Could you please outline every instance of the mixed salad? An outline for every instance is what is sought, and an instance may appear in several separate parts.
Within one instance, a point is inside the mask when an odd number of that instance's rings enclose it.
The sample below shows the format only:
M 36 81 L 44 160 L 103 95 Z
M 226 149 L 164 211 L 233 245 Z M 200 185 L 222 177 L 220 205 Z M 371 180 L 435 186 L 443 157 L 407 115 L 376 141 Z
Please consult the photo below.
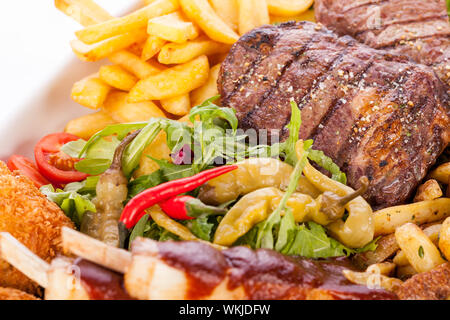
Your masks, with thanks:
M 147 237 L 158 241 L 175 240 L 203 241 L 220 248 L 238 245 L 272 249 L 288 255 L 296 255 L 311 258 L 325 258 L 343 256 L 375 249 L 377 245 L 373 235 L 358 240 L 345 238 L 335 225 L 345 223 L 349 216 L 349 204 L 363 194 L 368 182 L 361 181 L 361 190 L 339 195 L 339 190 L 346 190 L 346 176 L 332 160 L 314 148 L 313 140 L 302 141 L 298 138 L 301 124 L 301 112 L 292 101 L 292 116 L 288 126 L 289 136 L 286 142 L 262 143 L 239 130 L 234 109 L 220 107 L 212 103 L 219 97 L 213 97 L 190 111 L 188 123 L 164 118 L 153 118 L 147 122 L 114 124 L 95 134 L 87 141 L 66 133 L 49 134 L 35 146 L 36 167 L 29 159 L 13 155 L 8 164 L 11 169 L 18 169 L 32 180 L 49 199 L 57 204 L 81 231 L 111 245 L 128 248 L 135 237 Z M 145 149 L 163 132 L 171 153 L 171 161 L 152 158 L 145 154 Z M 142 157 L 150 157 L 160 167 L 156 171 L 138 176 L 137 171 Z M 333 188 L 319 185 L 334 182 Z M 323 170 L 315 170 L 310 161 Z M 324 191 L 331 188 L 337 192 Z

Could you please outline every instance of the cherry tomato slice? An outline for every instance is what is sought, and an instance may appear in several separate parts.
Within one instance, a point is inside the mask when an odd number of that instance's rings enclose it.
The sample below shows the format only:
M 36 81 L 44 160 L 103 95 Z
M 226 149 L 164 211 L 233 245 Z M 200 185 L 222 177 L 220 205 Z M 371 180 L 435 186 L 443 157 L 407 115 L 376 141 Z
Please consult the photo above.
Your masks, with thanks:
M 37 144 L 34 151 L 36 163 L 40 171 L 46 178 L 55 183 L 65 184 L 84 180 L 89 175 L 78 171 L 74 167 L 76 162 L 80 161 L 81 159 L 73 158 L 59 150 L 63 145 L 71 141 L 79 140 L 80 138 L 74 135 L 66 133 L 53 133 L 42 138 Z
M 17 170 L 23 175 L 29 178 L 33 182 L 36 187 L 40 188 L 41 186 L 51 184 L 38 170 L 38 169 L 32 160 L 26 157 L 19 155 L 12 155 L 9 159 L 7 163 L 8 168 L 12 171 Z

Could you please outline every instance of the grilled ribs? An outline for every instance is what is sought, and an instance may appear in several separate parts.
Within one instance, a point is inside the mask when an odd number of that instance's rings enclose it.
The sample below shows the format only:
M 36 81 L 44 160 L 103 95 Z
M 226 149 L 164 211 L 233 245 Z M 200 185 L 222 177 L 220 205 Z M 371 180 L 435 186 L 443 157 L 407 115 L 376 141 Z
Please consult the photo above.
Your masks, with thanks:
M 375 48 L 383 48 L 393 53 L 407 56 L 416 62 L 430 66 L 434 69 L 443 82 L 450 86 L 450 27 L 445 0 L 391 0 L 387 1 L 373 0 L 360 0 L 356 1 L 340 0 L 316 0 L 315 5 L 316 20 L 341 35 L 351 35 L 359 41 Z
M 290 99 L 295 100 L 302 112 L 301 139 L 314 138 L 314 148 L 321 150 L 335 161 L 347 175 L 350 187 L 359 187 L 358 180 L 361 176 L 367 176 L 371 182 L 365 197 L 374 207 L 385 207 L 405 202 L 450 141 L 449 118 L 449 99 L 444 85 L 430 67 L 411 62 L 407 57 L 394 55 L 386 51 L 372 49 L 348 36 L 340 37 L 322 26 L 307 22 L 289 22 L 278 26 L 268 25 L 253 30 L 242 37 L 232 48 L 221 68 L 218 84 L 222 105 L 236 109 L 240 125 L 243 129 L 268 130 L 272 134 L 280 134 L 282 140 L 290 133 L 285 129 L 290 119 Z

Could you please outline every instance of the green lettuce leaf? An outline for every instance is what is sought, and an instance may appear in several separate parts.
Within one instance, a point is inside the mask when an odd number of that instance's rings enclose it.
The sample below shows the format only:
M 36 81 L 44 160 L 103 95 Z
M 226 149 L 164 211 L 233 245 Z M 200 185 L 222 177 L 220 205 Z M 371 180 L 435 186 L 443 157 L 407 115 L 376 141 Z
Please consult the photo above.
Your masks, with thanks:
M 235 113 L 235 109 L 220 107 L 212 102 L 215 101 L 221 96 L 215 96 L 203 102 L 201 105 L 192 108 L 189 114 L 189 118 L 192 123 L 194 123 L 197 116 L 201 119 L 199 120 L 208 126 L 209 126 L 213 123 L 219 118 L 225 120 L 230 125 L 234 132 L 237 130 L 238 124 L 238 120 Z
M 83 195 L 77 192 L 83 187 L 80 185 L 80 189 L 76 190 L 73 185 L 68 188 L 64 190 L 58 189 L 55 190 L 52 185 L 41 186 L 40 191 L 51 201 L 55 202 L 74 223 L 79 227 L 81 223 L 83 216 L 86 211 L 96 212 L 95 205 L 91 201 L 92 197 L 88 195 Z
M 313 222 L 309 222 L 297 227 L 295 238 L 288 250 L 285 250 L 286 254 L 291 255 L 296 255 L 311 258 L 327 258 L 332 257 L 347 256 L 353 252 L 353 251 L 334 239 L 328 236 L 324 228 L 318 224 Z

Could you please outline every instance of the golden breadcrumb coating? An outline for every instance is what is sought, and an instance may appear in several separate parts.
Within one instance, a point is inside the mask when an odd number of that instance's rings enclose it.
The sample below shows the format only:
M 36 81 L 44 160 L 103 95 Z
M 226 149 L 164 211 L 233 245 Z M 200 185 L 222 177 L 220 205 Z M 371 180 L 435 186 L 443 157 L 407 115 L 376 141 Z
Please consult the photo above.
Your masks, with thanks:
M 6 288 L 0 287 L 0 300 L 41 300 L 34 296 L 19 290 L 11 288 Z
M 49 262 L 55 257 L 57 253 L 62 251 L 60 235 L 61 226 L 74 227 L 70 220 L 58 206 L 47 199 L 34 185 L 27 177 L 22 176 L 16 172 L 12 173 L 7 167 L 4 162 L 0 161 L 0 232 L 8 232 L 33 252 L 41 258 Z M 5 261 L 0 259 L 0 286 L 16 288 L 34 294 L 39 294 L 40 290 L 38 284 L 32 281 Z

